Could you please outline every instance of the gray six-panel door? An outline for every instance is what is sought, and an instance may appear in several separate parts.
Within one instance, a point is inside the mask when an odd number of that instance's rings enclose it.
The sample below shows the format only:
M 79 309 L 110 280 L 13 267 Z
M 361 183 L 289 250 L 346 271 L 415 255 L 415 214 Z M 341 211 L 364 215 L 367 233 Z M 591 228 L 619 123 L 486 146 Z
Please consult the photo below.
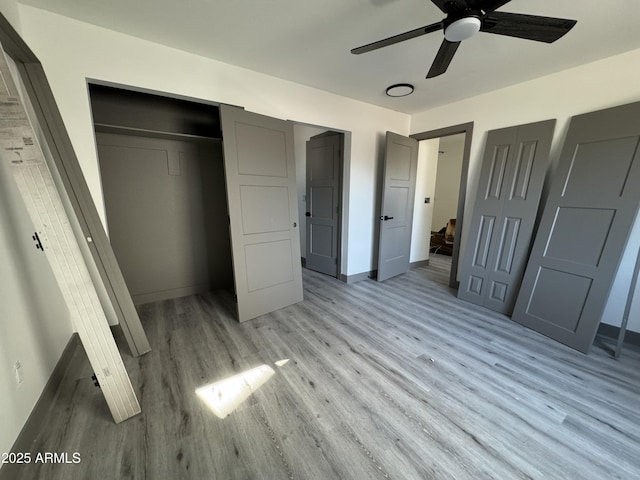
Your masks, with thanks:
M 334 134 L 324 134 L 311 138 L 306 145 L 306 201 L 307 205 L 306 220 L 306 268 L 337 277 L 338 269 L 339 230 L 340 210 L 339 206 L 340 196 L 341 151 L 343 140 L 343 134 L 335 132 L 330 132 Z
M 387 132 L 384 171 L 383 198 L 380 219 L 380 233 L 377 280 L 382 281 L 408 271 L 410 266 L 410 253 L 413 212 L 417 169 L 418 147 L 418 140 L 402 136 L 391 132 Z
M 514 311 L 513 320 L 583 352 L 588 350 L 593 341 L 640 203 L 640 102 L 623 106 L 573 117 L 569 129 Z
M 524 272 L 532 238 L 534 225 L 542 189 L 555 123 L 555 119 L 541 122 L 495 130 L 488 132 L 487 140 L 467 246 L 463 261 L 458 298 L 507 314 L 511 314 Z

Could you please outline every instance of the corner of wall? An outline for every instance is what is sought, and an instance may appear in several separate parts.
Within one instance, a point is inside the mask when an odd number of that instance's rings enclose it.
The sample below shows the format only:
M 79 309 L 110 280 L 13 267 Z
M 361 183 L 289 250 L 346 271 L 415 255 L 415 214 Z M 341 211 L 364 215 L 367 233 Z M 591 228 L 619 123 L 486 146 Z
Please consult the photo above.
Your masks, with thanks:
M 0 0 L 0 11 L 2 14 L 16 31 L 21 34 L 20 12 L 18 3 L 14 0 Z

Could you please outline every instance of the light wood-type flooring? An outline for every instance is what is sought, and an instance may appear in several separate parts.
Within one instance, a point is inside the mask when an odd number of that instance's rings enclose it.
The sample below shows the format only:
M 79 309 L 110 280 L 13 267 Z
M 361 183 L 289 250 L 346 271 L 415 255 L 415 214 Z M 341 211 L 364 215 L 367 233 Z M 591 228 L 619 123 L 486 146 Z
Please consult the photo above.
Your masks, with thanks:
M 640 479 L 640 349 L 628 346 L 619 360 L 612 359 L 609 346 L 599 338 L 587 357 L 487 310 L 458 301 L 447 285 L 448 271 L 435 262 L 380 284 L 371 280 L 349 285 L 310 271 L 304 271 L 304 302 L 239 325 L 233 318 L 232 294 L 220 292 L 148 304 L 139 308 L 153 351 L 138 359 L 123 351 L 124 359 L 144 412 L 120 425 L 113 424 L 99 390 L 92 384 L 90 368 L 81 348 L 31 452 L 80 453 L 80 464 L 24 466 L 17 480 L 128 479 L 170 480 L 185 479 L 359 479 Z M 271 365 L 276 374 L 225 420 L 215 417 L 195 394 L 195 388 L 263 364 Z M 280 368 L 273 363 L 285 359 L 290 361 Z

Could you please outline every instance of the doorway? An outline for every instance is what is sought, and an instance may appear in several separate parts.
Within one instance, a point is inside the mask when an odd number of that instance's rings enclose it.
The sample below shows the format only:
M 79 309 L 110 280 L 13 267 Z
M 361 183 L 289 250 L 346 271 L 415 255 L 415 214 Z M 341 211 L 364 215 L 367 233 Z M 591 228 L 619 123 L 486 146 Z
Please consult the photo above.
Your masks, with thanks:
M 91 84 L 89 88 L 110 241 L 135 305 L 206 292 L 212 289 L 233 289 L 233 278 L 224 169 L 221 141 L 221 131 L 218 107 L 104 86 Z
M 305 268 L 323 273 L 342 280 L 341 271 L 343 263 L 343 228 L 345 220 L 343 214 L 344 197 L 343 184 L 343 177 L 345 165 L 345 144 L 350 133 L 323 127 L 301 124 L 294 124 L 294 138 L 296 154 L 296 168 L 300 225 L 300 237 L 302 264 Z
M 435 268 L 441 271 L 451 272 L 453 250 L 456 234 L 457 214 L 463 158 L 465 134 L 461 133 L 434 139 L 424 140 L 419 143 L 420 173 L 417 183 L 417 188 L 423 190 L 418 197 L 423 203 L 416 202 L 416 213 L 422 213 L 415 216 L 415 223 L 424 225 L 416 225 L 416 231 L 422 235 L 414 240 L 419 243 L 419 248 L 415 248 L 414 255 L 420 252 L 423 256 L 427 254 L 430 267 Z
M 412 264 L 420 264 L 430 260 L 432 250 L 437 256 L 433 259 L 440 269 L 449 268 L 449 287 L 458 288 L 458 264 L 466 194 L 468 170 L 473 127 L 473 122 L 416 134 L 410 136 L 420 142 L 418 166 L 418 183 L 416 187 L 415 208 L 413 223 L 411 249 Z

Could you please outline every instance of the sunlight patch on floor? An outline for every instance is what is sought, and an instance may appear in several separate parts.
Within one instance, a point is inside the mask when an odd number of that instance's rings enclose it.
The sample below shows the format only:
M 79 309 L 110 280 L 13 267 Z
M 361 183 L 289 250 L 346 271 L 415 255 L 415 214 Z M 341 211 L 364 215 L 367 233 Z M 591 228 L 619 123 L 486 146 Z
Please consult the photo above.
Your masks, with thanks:
M 226 417 L 242 404 L 251 394 L 255 392 L 271 378 L 275 372 L 270 366 L 265 364 L 260 366 L 207 385 L 198 388 L 195 393 L 199 396 L 216 416 L 222 419 Z M 278 367 L 284 366 L 289 360 L 286 359 L 275 362 Z

